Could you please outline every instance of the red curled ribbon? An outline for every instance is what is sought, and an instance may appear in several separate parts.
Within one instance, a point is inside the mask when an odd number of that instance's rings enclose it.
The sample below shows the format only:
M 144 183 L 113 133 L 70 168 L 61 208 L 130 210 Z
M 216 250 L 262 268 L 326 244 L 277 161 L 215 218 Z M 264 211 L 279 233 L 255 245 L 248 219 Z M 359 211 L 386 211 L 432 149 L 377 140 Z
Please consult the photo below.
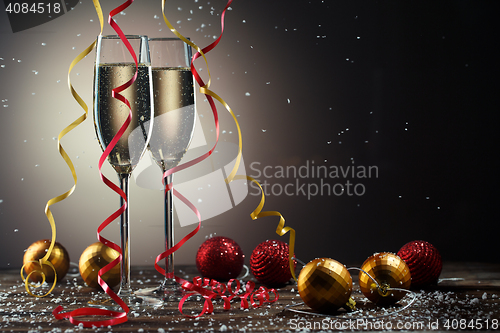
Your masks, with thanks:
M 201 217 L 199 212 L 195 206 L 186 198 L 173 188 L 172 183 L 168 183 L 165 189 L 165 192 L 172 190 L 172 193 L 190 208 L 197 216 L 199 221 L 197 226 L 194 230 L 184 237 L 176 244 L 172 248 L 168 249 L 156 257 L 155 262 L 155 269 L 161 274 L 168 278 L 180 279 L 171 273 L 167 274 L 165 270 L 157 264 L 158 263 L 179 249 L 182 245 L 196 234 L 201 229 Z M 167 170 L 163 175 L 164 181 L 170 175 L 194 165 L 202 161 L 211 155 L 216 148 L 219 138 L 219 123 L 217 110 L 213 98 L 208 93 L 204 92 L 209 102 L 213 113 L 216 131 L 216 138 L 214 146 L 206 153 L 190 161 Z M 193 57 L 191 61 L 191 70 L 195 79 L 200 86 L 205 88 L 205 84 L 197 72 L 194 66 L 194 62 L 197 58 L 213 49 L 219 42 L 222 36 L 224 24 L 224 16 L 227 9 L 233 1 L 229 0 L 221 15 L 221 23 L 222 27 L 221 34 L 213 43 L 202 49 L 200 49 L 181 35 L 173 28 L 164 15 L 164 19 L 171 30 L 181 39 L 197 49 L 198 51 Z M 164 11 L 165 0 L 162 0 L 162 11 Z
M 172 32 L 179 38 L 198 51 L 193 57 L 191 61 L 191 71 L 196 81 L 200 87 L 200 92 L 206 95 L 214 116 L 216 131 L 216 140 L 213 148 L 203 155 L 193 160 L 168 170 L 163 174 L 163 179 L 175 172 L 182 170 L 202 161 L 213 153 L 218 142 L 219 136 L 219 125 L 217 109 L 214 102 L 214 98 L 223 104 L 233 117 L 238 128 L 239 148 L 237 159 L 235 166 L 226 180 L 227 183 L 237 179 L 245 179 L 256 183 L 260 186 L 257 181 L 250 177 L 241 175 L 235 176 L 241 157 L 241 132 L 236 118 L 227 103 L 216 94 L 208 88 L 210 84 L 210 72 L 208 82 L 206 85 L 194 67 L 194 61 L 201 56 L 206 60 L 205 55 L 218 45 L 224 31 L 224 21 L 225 13 L 231 4 L 233 0 L 228 0 L 227 4 L 221 14 L 221 33 L 217 39 L 205 48 L 201 49 L 181 35 L 170 23 L 165 16 L 164 11 L 165 0 L 162 0 L 162 10 L 164 21 Z M 157 271 L 168 278 L 173 278 L 187 290 L 193 291 L 202 295 L 205 299 L 205 304 L 201 313 L 197 317 L 201 316 L 206 312 L 210 313 L 214 310 L 211 301 L 218 294 L 208 292 L 198 284 L 192 284 L 176 276 L 172 273 L 166 274 L 165 270 L 158 265 L 160 261 L 179 249 L 183 244 L 199 231 L 201 224 L 201 218 L 198 211 L 186 198 L 182 197 L 182 201 L 189 206 L 192 211 L 198 216 L 199 222 L 197 227 L 174 246 L 156 257 L 155 262 L 155 267 Z M 262 192 L 262 198 L 260 203 L 256 210 L 251 214 L 252 219 L 255 219 L 266 216 L 279 216 L 280 220 L 277 229 L 277 233 L 281 236 L 290 231 L 290 247 L 289 260 L 291 264 L 291 275 L 296 279 L 293 269 L 292 259 L 295 235 L 295 231 L 289 227 L 284 228 L 284 217 L 278 212 L 262 212 L 264 201 L 264 192 Z M 265 293 L 266 289 L 263 286 L 255 296 L 260 305 L 269 300 L 269 295 Z M 257 304 L 254 298 L 254 294 L 247 294 L 241 299 L 243 308 L 248 308 L 248 295 L 253 306 Z M 225 303 L 224 308 L 229 307 L 229 302 L 234 296 L 232 293 L 233 297 L 229 297 L 221 295 Z M 179 304 L 179 311 L 182 313 L 183 302 L 192 295 L 186 295 Z M 173 188 L 171 183 L 166 186 L 165 193 Z M 179 198 L 181 198 L 179 193 L 174 190 L 173 194 Z M 277 294 L 274 290 L 275 296 L 277 300 Z M 250 285 L 253 291 L 254 285 Z
M 196 318 L 201 316 L 206 313 L 213 313 L 213 301 L 219 296 L 224 302 L 224 310 L 229 310 L 231 307 L 230 301 L 235 298 L 240 298 L 240 307 L 247 310 L 249 306 L 248 298 L 250 298 L 250 303 L 252 307 L 257 308 L 267 303 L 271 303 L 275 302 L 279 299 L 279 295 L 275 289 L 269 289 L 263 286 L 255 290 L 255 284 L 252 280 L 246 283 L 244 292 L 240 293 L 242 291 L 240 281 L 232 278 L 227 285 L 212 279 L 197 277 L 193 278 L 193 283 L 180 278 L 176 277 L 177 282 L 181 283 L 183 288 L 189 292 L 179 301 L 179 311 L 185 316 L 191 318 Z M 202 311 L 197 315 L 193 316 L 184 314 L 182 309 L 185 301 L 190 297 L 196 295 L 201 295 L 204 299 L 204 305 Z M 274 293 L 274 298 L 270 299 L 270 292 Z M 234 291 L 232 285 L 236 283 Z M 225 295 L 227 291 L 230 295 Z M 254 300 L 257 299 L 258 303 Z
M 165 191 L 172 190 L 174 195 L 178 198 L 192 210 L 197 216 L 199 221 L 197 227 L 192 231 L 180 240 L 179 242 L 169 249 L 157 256 L 155 260 L 155 268 L 159 273 L 168 278 L 181 279 L 176 276 L 172 276 L 166 273 L 166 271 L 160 266 L 158 264 L 161 260 L 167 257 L 172 253 L 178 250 L 185 242 L 191 238 L 200 230 L 201 226 L 201 217 L 199 212 L 195 206 L 186 198 L 184 196 L 174 189 L 172 189 L 172 183 L 169 183 Z
M 120 306 L 123 311 L 114 311 L 103 309 L 83 307 L 69 312 L 60 313 L 63 309 L 60 305 L 52 312 L 56 319 L 69 318 L 70 322 L 76 325 L 82 325 L 87 328 L 109 326 L 116 325 L 128 321 L 127 316 L 129 309 L 125 302 L 111 289 L 101 277 L 122 260 L 122 250 L 118 245 L 101 236 L 100 232 L 125 211 L 127 206 L 127 198 L 125 193 L 116 185 L 103 175 L 101 169 L 108 156 L 122 136 L 131 122 L 132 115 L 129 101 L 119 93 L 132 85 L 136 79 L 138 71 L 137 70 L 138 63 L 136 55 L 132 47 L 122 31 L 112 17 L 116 15 L 128 7 L 135 0 L 127 0 L 126 2 L 112 10 L 109 14 L 108 18 L 108 22 L 112 28 L 116 31 L 122 41 L 134 59 L 136 69 L 132 78 L 121 86 L 112 89 L 112 97 L 117 99 L 126 104 L 129 109 L 129 115 L 101 156 L 98 165 L 99 173 L 102 181 L 109 187 L 124 199 L 124 204 L 116 211 L 107 218 L 97 229 L 97 237 L 100 242 L 115 250 L 119 253 L 119 257 L 98 271 L 98 283 L 107 294 Z M 84 321 L 74 318 L 81 316 L 105 316 L 113 318 L 109 319 L 94 321 Z

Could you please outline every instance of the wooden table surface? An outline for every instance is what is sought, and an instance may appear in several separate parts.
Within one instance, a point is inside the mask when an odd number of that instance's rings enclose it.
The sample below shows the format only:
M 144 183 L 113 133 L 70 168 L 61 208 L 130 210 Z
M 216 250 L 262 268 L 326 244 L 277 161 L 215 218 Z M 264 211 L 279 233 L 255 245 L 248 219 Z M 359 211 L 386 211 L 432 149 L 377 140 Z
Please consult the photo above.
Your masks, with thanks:
M 180 314 L 176 304 L 167 304 L 159 307 L 135 308 L 130 311 L 127 322 L 114 326 L 95 329 L 104 332 L 167 332 L 230 331 L 249 332 L 253 331 L 340 330 L 428 330 L 500 330 L 500 264 L 472 263 L 444 263 L 441 280 L 437 286 L 424 290 L 415 290 L 416 300 L 407 308 L 395 314 L 411 300 L 411 296 L 405 296 L 395 307 L 383 308 L 371 304 L 359 291 L 359 286 L 355 283 L 352 296 L 357 303 L 358 310 L 352 313 L 340 312 L 336 315 L 324 316 L 289 311 L 285 306 L 301 302 L 296 285 L 290 284 L 278 290 L 279 300 L 273 303 L 268 303 L 259 308 L 240 309 L 239 301 L 232 302 L 230 310 L 224 310 L 220 298 L 214 302 L 214 313 L 193 320 Z M 17 332 L 78 332 L 95 330 L 75 326 L 65 319 L 57 321 L 51 313 L 56 306 L 61 305 L 67 310 L 72 310 L 83 306 L 99 292 L 86 286 L 80 277 L 66 277 L 58 283 L 56 288 L 49 296 L 42 298 L 35 298 L 27 294 L 17 270 L 0 270 L 0 331 Z M 161 277 L 154 269 L 134 267 L 132 271 L 132 286 L 136 289 L 160 285 Z M 194 267 L 178 267 L 177 272 L 184 278 L 191 279 L 198 274 Z M 188 313 L 200 313 L 202 306 L 202 302 L 192 302 L 186 309 Z M 308 311 L 307 307 L 299 306 L 292 309 Z M 353 281 L 357 280 L 353 273 Z

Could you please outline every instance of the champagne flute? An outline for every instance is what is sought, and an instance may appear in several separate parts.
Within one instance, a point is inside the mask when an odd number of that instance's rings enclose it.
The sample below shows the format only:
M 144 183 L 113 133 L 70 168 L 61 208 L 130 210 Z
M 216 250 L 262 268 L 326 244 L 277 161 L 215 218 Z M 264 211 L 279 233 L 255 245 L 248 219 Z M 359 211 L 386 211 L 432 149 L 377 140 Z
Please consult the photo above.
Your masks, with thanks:
M 137 56 L 137 77 L 131 86 L 119 93 L 129 101 L 131 109 L 124 103 L 112 96 L 112 90 L 124 84 L 132 78 L 136 70 L 136 66 L 131 54 L 119 37 L 114 35 L 106 36 L 100 35 L 97 40 L 94 83 L 94 124 L 98 140 L 103 151 L 111 142 L 129 115 L 130 109 L 132 115 L 131 122 L 108 156 L 108 161 L 117 173 L 121 190 L 125 193 L 127 205 L 120 218 L 120 232 L 122 253 L 121 270 L 121 280 L 118 295 L 126 304 L 133 305 L 142 301 L 134 295 L 130 283 L 130 249 L 129 226 L 129 179 L 132 171 L 139 161 L 146 149 L 152 129 L 153 103 L 151 76 L 151 68 L 147 36 L 131 35 L 126 37 Z M 113 303 L 111 299 L 101 302 L 91 301 L 90 305 L 112 307 Z M 120 195 L 120 206 L 124 205 L 124 200 Z
M 149 38 L 151 59 L 153 91 L 155 108 L 153 129 L 150 142 L 148 147 L 155 161 L 164 173 L 168 170 L 178 165 L 188 148 L 193 136 L 196 115 L 193 77 L 190 69 L 191 47 L 178 38 Z M 174 254 L 170 254 L 165 260 L 165 266 L 166 276 L 161 286 L 157 288 L 145 289 L 136 292 L 140 297 L 145 296 L 157 298 L 165 302 L 180 300 L 183 294 L 181 286 L 174 279 Z M 172 191 L 166 191 L 166 187 L 173 181 L 173 175 L 169 175 L 164 179 L 165 193 L 164 207 L 165 213 L 165 237 L 167 250 L 174 246 L 174 236 Z

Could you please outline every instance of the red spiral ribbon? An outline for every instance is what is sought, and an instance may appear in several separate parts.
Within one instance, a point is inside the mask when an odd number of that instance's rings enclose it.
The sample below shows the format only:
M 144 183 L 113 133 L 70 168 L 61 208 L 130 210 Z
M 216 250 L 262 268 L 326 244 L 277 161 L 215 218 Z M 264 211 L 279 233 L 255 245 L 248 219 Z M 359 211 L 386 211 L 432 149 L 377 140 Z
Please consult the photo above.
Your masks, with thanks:
M 244 309 L 249 309 L 249 300 L 252 307 L 256 308 L 260 307 L 266 303 L 271 303 L 275 302 L 279 299 L 279 295 L 275 289 L 269 289 L 263 286 L 255 290 L 255 284 L 252 280 L 246 283 L 244 291 L 242 290 L 240 281 L 232 278 L 227 285 L 212 279 L 198 277 L 194 278 L 192 283 L 181 278 L 176 277 L 177 282 L 181 283 L 183 288 L 188 292 L 180 301 L 178 307 L 180 312 L 185 316 L 191 318 L 196 318 L 201 316 L 206 313 L 209 314 L 213 312 L 213 301 L 219 296 L 224 302 L 224 310 L 229 310 L 231 307 L 230 301 L 235 298 L 240 298 L 240 307 Z M 201 295 L 204 299 L 204 305 L 202 310 L 198 315 L 192 316 L 183 313 L 183 305 L 186 300 L 193 295 Z M 270 293 L 275 294 L 271 300 Z M 233 284 L 236 284 L 234 290 L 233 289 Z
M 121 86 L 112 89 L 112 97 L 117 99 L 126 104 L 129 109 L 129 115 L 101 156 L 98 165 L 99 173 L 102 181 L 109 187 L 124 199 L 124 204 L 116 211 L 107 218 L 97 229 L 97 237 L 100 242 L 115 250 L 119 253 L 119 257 L 98 271 L 98 283 L 107 294 L 120 306 L 123 311 L 114 311 L 103 309 L 83 307 L 69 312 L 60 313 L 63 309 L 60 305 L 52 312 L 56 319 L 69 318 L 69 321 L 75 325 L 82 325 L 87 328 L 109 326 L 116 325 L 128 321 L 127 316 L 129 309 L 125 302 L 111 289 L 101 277 L 116 265 L 122 260 L 122 250 L 118 245 L 101 236 L 100 233 L 113 221 L 126 211 L 127 203 L 127 199 L 126 195 L 121 189 L 102 174 L 101 168 L 107 158 L 130 124 L 132 116 L 130 103 L 120 92 L 131 86 L 135 81 L 138 73 L 137 69 L 138 63 L 136 55 L 132 47 L 122 31 L 112 17 L 116 15 L 128 7 L 135 0 L 127 0 L 126 2 L 112 10 L 109 14 L 108 18 L 108 22 L 118 35 L 134 59 L 136 70 L 132 78 Z M 95 321 L 79 320 L 75 318 L 81 316 L 105 316 L 113 318 L 109 319 Z
M 224 301 L 224 310 L 230 310 L 230 300 L 236 297 L 241 298 L 241 306 L 244 310 L 249 308 L 249 302 L 254 307 L 259 307 L 266 303 L 271 303 L 277 301 L 279 296 L 275 289 L 268 289 L 263 286 L 255 290 L 255 283 L 251 281 L 247 282 L 244 294 L 238 294 L 241 289 L 241 285 L 239 281 L 233 279 L 229 281 L 227 286 L 216 281 L 205 278 L 198 277 L 194 278 L 192 283 L 176 276 L 172 273 L 167 274 L 165 270 L 158 265 L 160 261 L 176 251 L 188 240 L 196 234 L 201 229 L 201 219 L 200 214 L 194 205 L 173 188 L 172 182 L 165 187 L 165 196 L 168 191 L 172 190 L 174 195 L 183 201 L 197 216 L 199 221 L 197 227 L 174 246 L 157 256 L 155 260 L 155 266 L 156 270 L 167 278 L 174 278 L 188 293 L 180 301 L 178 305 L 179 311 L 187 317 L 194 318 L 201 317 L 204 313 L 213 313 L 213 300 L 220 296 Z M 195 68 L 194 63 L 196 59 L 214 49 L 219 43 L 224 31 L 224 21 L 225 13 L 231 4 L 233 0 L 228 0 L 227 4 L 221 14 L 221 33 L 215 41 L 201 50 L 198 48 L 191 61 L 191 71 L 196 81 L 200 87 L 200 91 L 206 96 L 213 113 L 216 131 L 216 140 L 214 146 L 206 153 L 188 162 L 167 170 L 163 176 L 164 181 L 170 175 L 176 172 L 187 168 L 202 161 L 212 154 L 217 145 L 219 137 L 219 124 L 218 115 L 213 96 L 218 96 L 209 90 Z M 182 311 L 184 302 L 190 297 L 197 294 L 203 296 L 204 300 L 204 305 L 201 313 L 195 316 L 187 315 Z M 171 26 L 164 16 L 164 18 L 171 31 L 186 42 L 189 42 Z M 228 178 L 228 181 L 233 180 L 235 169 Z M 269 296 L 270 292 L 274 293 L 274 298 L 271 300 Z M 233 292 L 232 283 L 236 283 L 236 288 Z M 219 99 L 218 100 L 228 108 L 226 103 Z M 162 2 L 162 9 L 164 9 L 164 0 Z M 224 293 L 229 291 L 229 296 Z M 241 133 L 239 137 L 241 142 Z M 193 45 L 190 41 L 188 44 Z
M 197 82 L 200 86 L 200 92 L 206 95 L 213 112 L 216 126 L 216 133 L 217 137 L 215 145 L 217 145 L 219 134 L 219 126 L 217 113 L 213 98 L 220 102 L 229 112 L 233 118 L 238 131 L 238 153 L 236 158 L 236 162 L 231 172 L 225 180 L 227 184 L 234 180 L 246 180 L 255 183 L 260 189 L 262 194 L 260 202 L 258 206 L 250 215 L 252 219 L 256 219 L 269 216 L 275 216 L 279 217 L 279 222 L 276 231 L 278 235 L 282 236 L 288 233 L 290 234 L 289 243 L 289 255 L 290 271 L 293 278 L 297 281 L 294 270 L 293 258 L 295 238 L 295 230 L 290 227 L 285 227 L 285 220 L 281 213 L 274 211 L 262 211 L 265 201 L 265 195 L 260 184 L 254 178 L 244 175 L 236 175 L 239 164 L 241 160 L 242 142 L 241 130 L 236 117 L 227 103 L 219 96 L 209 89 L 211 78 L 205 53 L 213 49 L 219 42 L 222 36 L 224 29 L 224 19 L 225 13 L 233 0 L 229 0 L 221 15 L 221 33 L 217 40 L 203 49 L 201 49 L 181 35 L 170 23 L 165 16 L 164 12 L 165 0 L 162 0 L 162 10 L 164 21 L 172 32 L 179 38 L 198 51 L 193 57 L 191 64 L 191 70 Z M 207 84 L 205 84 L 194 68 L 194 60 L 201 56 L 205 59 L 209 79 Z M 187 163 L 166 171 L 164 177 L 188 167 L 202 160 L 210 155 L 214 150 L 215 146 L 210 151 L 196 159 Z M 162 258 L 167 257 L 163 253 Z M 170 183 L 167 190 L 171 188 Z
M 168 191 L 173 190 L 173 194 L 189 207 L 197 216 L 199 221 L 197 227 L 190 233 L 183 238 L 174 246 L 157 256 L 155 260 L 155 267 L 158 272 L 168 278 L 172 278 L 179 279 L 171 273 L 167 273 L 163 268 L 158 265 L 160 261 L 176 251 L 187 241 L 195 235 L 201 229 L 201 217 L 199 212 L 193 204 L 173 188 L 172 182 L 165 187 L 165 196 Z M 164 181 L 170 175 L 194 165 L 202 161 L 211 155 L 217 146 L 219 138 L 219 123 L 217 110 L 213 99 L 211 95 L 205 94 L 210 105 L 213 113 L 216 131 L 216 140 L 214 146 L 206 153 L 190 161 L 167 170 L 163 175 Z M 201 50 L 201 52 L 196 52 L 191 61 L 191 70 L 195 79 L 201 88 L 206 85 L 194 67 L 194 62 L 197 58 L 215 48 L 221 39 L 224 29 L 224 20 L 225 12 L 232 2 L 232 0 L 229 0 L 221 15 L 221 34 L 214 42 Z
M 202 161 L 211 155 L 214 151 L 217 145 L 219 138 L 219 125 L 218 114 L 216 106 L 212 96 L 208 93 L 204 93 L 209 103 L 213 113 L 215 126 L 216 130 L 216 138 L 214 146 L 206 153 L 190 161 L 177 166 L 170 169 L 166 171 L 163 175 L 164 180 L 170 175 L 176 172 L 180 171 L 196 164 Z M 224 31 L 224 21 L 225 13 L 229 7 L 233 0 L 228 0 L 227 4 L 223 10 L 221 16 L 221 33 L 217 39 L 212 43 L 194 54 L 191 61 L 191 71 L 195 79 L 200 87 L 204 87 L 206 86 L 204 82 L 196 70 L 194 66 L 194 61 L 202 55 L 207 53 L 217 46 L 221 38 Z M 172 186 L 170 183 L 166 190 L 170 190 Z M 181 38 L 181 35 L 175 31 L 176 35 Z
M 184 196 L 174 189 L 172 189 L 172 183 L 167 185 L 165 192 L 166 191 L 172 190 L 174 195 L 178 198 L 192 210 L 197 216 L 199 221 L 197 227 L 192 231 L 184 237 L 176 244 L 172 247 L 156 257 L 154 266 L 157 271 L 161 274 L 167 278 L 171 278 L 180 279 L 176 276 L 173 276 L 173 273 L 167 274 L 165 270 L 160 266 L 158 264 L 161 260 L 167 257 L 171 254 L 178 250 L 185 242 L 191 238 L 200 230 L 201 226 L 201 217 L 199 212 L 195 206 L 186 198 Z

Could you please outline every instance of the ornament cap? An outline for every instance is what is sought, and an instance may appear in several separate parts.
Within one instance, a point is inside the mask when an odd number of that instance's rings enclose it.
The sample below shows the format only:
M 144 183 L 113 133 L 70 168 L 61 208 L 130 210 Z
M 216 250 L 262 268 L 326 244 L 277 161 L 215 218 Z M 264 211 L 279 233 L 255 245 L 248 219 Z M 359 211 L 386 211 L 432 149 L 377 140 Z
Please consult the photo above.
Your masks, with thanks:
M 345 309 L 349 311 L 355 311 L 356 309 L 356 303 L 352 297 L 351 296 L 344 306 Z
M 389 293 L 388 288 L 392 287 L 386 282 L 379 282 L 379 286 L 377 286 L 378 291 L 381 296 L 386 297 L 390 294 Z

